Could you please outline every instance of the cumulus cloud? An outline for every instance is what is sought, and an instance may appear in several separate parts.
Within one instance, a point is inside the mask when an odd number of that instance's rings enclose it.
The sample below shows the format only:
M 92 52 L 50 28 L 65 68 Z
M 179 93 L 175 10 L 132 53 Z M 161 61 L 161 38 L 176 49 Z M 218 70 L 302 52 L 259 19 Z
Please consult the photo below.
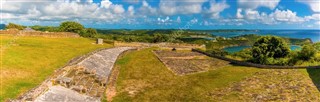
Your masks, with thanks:
M 242 11 L 244 11 L 240 8 L 237 9 L 236 17 L 240 19 L 244 17 L 243 16 Z
M 108 0 L 102 0 L 100 4 L 101 7 L 108 8 L 112 5 L 112 2 Z
M 290 10 L 283 10 L 283 11 L 276 9 L 276 10 L 275 12 L 270 14 L 270 17 L 276 18 L 274 19 L 278 21 L 289 22 L 302 22 L 305 20 L 302 18 L 297 16 L 296 12 L 294 12 Z
M 128 7 L 128 12 L 130 16 L 133 16 L 135 12 L 134 9 L 134 5 L 133 7 L 132 5 Z
M 153 7 L 150 5 L 149 4 L 147 1 L 142 1 L 142 6 L 138 9 L 140 14 L 143 15 L 156 15 L 157 13 L 157 9 Z
M 277 9 L 273 12 L 269 14 L 263 13 L 258 12 L 260 11 L 248 9 L 245 12 L 245 14 L 243 16 L 246 20 L 263 23 L 264 24 L 277 24 L 282 22 L 285 23 L 300 23 L 305 21 L 308 19 L 305 17 L 301 17 L 297 16 L 297 13 L 290 10 L 281 10 Z M 312 18 L 311 16 L 310 18 Z
M 6 16 L 5 18 L 4 16 L 5 21 L 14 20 L 27 20 L 50 21 L 57 21 L 70 20 L 89 21 L 96 22 L 94 21 L 113 22 L 119 21 L 124 18 L 123 14 L 125 10 L 122 5 L 116 4 L 114 4 L 108 0 L 105 0 L 101 1 L 101 5 L 94 3 L 92 3 L 92 0 L 60 0 L 58 1 L 51 1 L 41 2 L 37 1 L 21 2 L 13 2 L 9 1 L 7 2 L 3 2 L 4 8 L 7 8 L 1 10 L 2 14 Z
M 238 5 L 240 8 L 249 9 L 257 9 L 259 7 L 266 7 L 270 9 L 274 9 L 278 4 L 280 1 L 281 0 L 238 0 Z
M 214 19 L 219 18 L 220 18 L 220 12 L 221 12 L 230 7 L 226 2 L 225 0 L 221 2 L 216 2 L 215 0 L 211 0 L 210 3 L 210 7 L 207 11 L 207 12 L 210 16 L 212 18 L 216 18 Z
M 309 5 L 311 9 L 315 12 L 320 12 L 320 1 L 318 0 L 296 0 L 299 2 Z
M 184 14 L 194 14 L 201 13 L 202 11 L 202 4 L 208 0 L 196 0 L 198 1 L 192 0 L 160 0 L 159 7 L 160 12 L 165 15 L 169 15 Z

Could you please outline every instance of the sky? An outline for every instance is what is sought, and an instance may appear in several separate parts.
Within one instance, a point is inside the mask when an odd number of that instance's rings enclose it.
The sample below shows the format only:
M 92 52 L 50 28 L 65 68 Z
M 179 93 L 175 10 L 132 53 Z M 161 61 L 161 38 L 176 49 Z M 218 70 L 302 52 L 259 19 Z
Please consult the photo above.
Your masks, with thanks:
M 64 21 L 76 21 L 82 23 L 85 27 L 111 29 L 320 29 L 320 0 L 0 0 L 1 6 L 0 12 L 1 16 L 1 24 L 7 24 L 10 22 L 29 26 L 36 25 L 57 26 Z

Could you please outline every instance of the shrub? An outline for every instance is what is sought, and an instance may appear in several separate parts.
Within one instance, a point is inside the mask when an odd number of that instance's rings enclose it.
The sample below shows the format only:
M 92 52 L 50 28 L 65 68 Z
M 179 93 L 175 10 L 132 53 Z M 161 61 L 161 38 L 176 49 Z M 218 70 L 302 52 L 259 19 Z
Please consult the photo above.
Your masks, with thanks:
M 88 29 L 84 29 L 80 32 L 80 36 L 85 37 L 91 37 L 92 38 L 97 36 L 98 34 L 96 30 L 92 28 L 86 28 Z
M 83 32 L 84 28 L 83 25 L 80 24 L 80 23 L 72 21 L 64 21 L 66 22 L 62 22 L 59 27 L 60 31 L 70 32 L 79 33 Z
M 215 49 L 210 50 L 206 51 L 214 55 L 219 56 L 223 56 L 228 55 L 228 52 L 227 52 L 223 50 Z
M 153 37 L 153 42 L 155 43 L 160 42 L 164 42 L 168 41 L 169 37 L 167 35 L 161 34 L 154 34 Z
M 244 49 L 240 51 L 233 54 L 235 56 L 241 57 L 243 59 L 248 60 L 252 59 L 252 54 L 251 56 L 252 53 L 250 48 L 245 48 L 247 49 Z
M 15 29 L 22 30 L 27 27 L 24 27 L 24 26 L 12 23 L 9 23 L 6 27 L 6 29 Z
M 283 58 L 287 56 L 290 52 L 289 46 L 287 44 L 284 40 L 278 37 L 270 36 L 266 36 L 262 37 L 255 42 L 252 48 L 252 53 L 253 61 L 257 63 L 266 64 L 272 64 L 270 60 L 270 58 L 272 59 Z
M 306 61 L 311 59 L 311 58 L 315 56 L 316 52 L 316 50 L 313 46 L 309 44 L 310 45 L 307 45 L 303 46 L 302 50 L 300 51 L 298 55 L 299 57 L 299 59 L 304 60 Z

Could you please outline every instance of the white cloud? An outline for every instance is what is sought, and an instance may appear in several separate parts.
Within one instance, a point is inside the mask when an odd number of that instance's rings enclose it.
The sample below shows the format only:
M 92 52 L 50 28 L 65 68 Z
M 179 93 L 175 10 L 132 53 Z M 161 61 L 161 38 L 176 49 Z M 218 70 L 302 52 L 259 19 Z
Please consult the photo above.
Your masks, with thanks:
M 195 19 L 190 20 L 190 24 L 191 23 L 193 24 L 198 23 L 198 19 L 194 18 Z
M 309 5 L 311 9 L 315 12 L 320 12 L 320 0 L 296 0 L 299 2 Z
M 157 9 L 152 7 L 152 6 L 147 3 L 149 2 L 143 1 L 142 2 L 142 6 L 137 10 L 139 10 L 139 14 L 142 14 L 139 16 L 148 15 L 156 15 L 157 13 Z
M 244 18 L 243 21 L 239 21 L 241 22 L 248 21 L 245 23 L 259 23 L 271 25 L 273 24 L 286 23 L 292 24 L 293 23 L 301 23 L 307 21 L 307 19 L 309 19 L 314 18 L 310 16 L 309 18 L 303 17 L 301 17 L 297 16 L 297 13 L 290 10 L 281 10 L 277 9 L 273 12 L 269 14 L 263 13 L 265 12 L 260 13 L 259 11 L 250 9 L 245 10 L 243 15 L 239 13 L 243 12 L 242 11 L 238 9 L 237 16 L 237 18 Z
M 190 0 L 160 0 L 159 7 L 160 12 L 165 15 L 169 15 L 184 14 L 194 14 L 201 13 L 202 11 L 202 4 L 208 0 L 196 0 L 198 1 Z
M 6 16 L 7 17 L 3 17 L 4 21 L 14 21 L 19 22 L 19 20 L 23 20 L 28 21 L 26 20 L 43 21 L 57 21 L 72 20 L 83 21 L 88 22 L 86 21 L 97 22 L 107 22 L 111 23 L 114 22 L 119 21 L 124 18 L 124 14 L 125 10 L 122 5 L 116 4 L 114 4 L 108 0 L 103 0 L 101 4 L 103 5 L 99 6 L 99 4 L 93 3 L 89 0 L 67 0 L 63 1 L 59 0 L 61 1 L 43 2 L 3 2 L 3 6 L 4 4 L 6 9 L 2 9 L 2 14 Z
M 230 7 L 226 2 L 227 1 L 217 2 L 215 0 L 211 0 L 210 3 L 210 9 L 206 12 L 209 13 L 211 18 L 216 18 L 214 19 L 219 18 L 220 18 L 220 12 L 221 12 Z
M 249 9 L 257 9 L 259 7 L 266 7 L 270 9 L 274 9 L 278 4 L 280 1 L 281 0 L 238 0 L 238 5 L 240 8 Z
M 244 11 L 240 8 L 237 9 L 236 17 L 241 19 L 242 17 L 243 19 L 242 11 Z
M 108 0 L 102 0 L 100 4 L 101 7 L 108 8 L 112 5 L 112 2 Z
M 125 11 L 122 5 L 115 4 L 117 5 L 113 5 L 113 12 L 118 14 L 121 13 L 125 12 Z
M 176 21 L 178 22 L 176 23 L 181 23 L 181 19 L 180 16 L 178 16 Z
M 310 16 L 306 16 L 305 18 L 307 21 L 312 20 L 320 21 L 320 12 L 319 14 L 315 13 L 317 14 L 314 14 Z
M 256 10 L 247 9 L 246 11 L 245 9 L 245 15 L 247 16 L 245 16 L 247 19 L 252 20 L 259 19 L 260 15 L 258 11 Z
M 297 16 L 296 12 L 292 12 L 291 10 L 279 10 L 277 8 L 275 12 L 270 14 L 269 16 L 275 18 L 275 20 L 279 21 L 288 22 L 302 22 L 305 20 L 302 18 Z
M 135 12 L 134 9 L 134 5 L 133 7 L 132 5 L 128 7 L 128 12 L 130 16 L 133 16 Z

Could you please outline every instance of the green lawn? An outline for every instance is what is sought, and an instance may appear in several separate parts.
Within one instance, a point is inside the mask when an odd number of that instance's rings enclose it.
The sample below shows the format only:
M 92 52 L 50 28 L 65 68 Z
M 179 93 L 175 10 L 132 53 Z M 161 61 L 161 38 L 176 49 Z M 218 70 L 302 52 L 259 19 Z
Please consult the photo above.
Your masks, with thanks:
M 255 68 L 233 67 L 227 67 L 208 72 L 189 75 L 183 76 L 176 76 L 163 65 L 154 55 L 151 51 L 153 49 L 147 49 L 130 53 L 121 58 L 117 61 L 116 66 L 120 66 L 120 72 L 119 77 L 117 81 L 117 96 L 113 98 L 113 101 L 141 101 L 145 100 L 154 101 L 206 101 L 211 99 L 207 95 L 212 89 L 223 87 L 234 82 L 240 81 L 245 77 L 249 76 L 253 73 L 259 70 Z
M 88 53 L 97 49 L 100 48 L 112 47 L 108 44 L 100 45 L 95 45 L 93 40 L 88 39 L 84 38 L 55 38 L 33 37 L 18 37 L 14 42 L 14 36 L 4 35 L 0 35 L 1 39 L 1 48 L 7 47 L 3 51 L 1 57 L 1 66 L 0 73 L 1 79 L 0 102 L 10 98 L 15 98 L 20 94 L 38 85 L 54 72 L 53 71 L 61 67 L 74 57 L 82 55 Z M 13 42 L 12 44 L 8 45 L 9 42 Z
M 273 82 L 276 84 L 283 85 L 278 89 L 273 90 L 291 90 L 285 94 L 291 95 L 290 97 L 297 97 L 311 94 L 309 98 L 316 97 L 320 95 L 316 88 L 311 81 L 319 81 L 319 78 L 315 75 L 319 75 L 319 70 L 312 70 L 313 73 L 304 69 L 298 70 L 274 70 L 253 68 L 249 67 L 229 66 L 215 70 L 213 70 L 206 72 L 182 76 L 176 76 L 163 65 L 151 51 L 157 48 L 149 48 L 128 53 L 121 57 L 116 63 L 116 68 L 120 68 L 120 72 L 116 84 L 117 93 L 115 97 L 113 97 L 113 101 L 117 102 L 132 101 L 138 102 L 143 101 L 213 101 L 218 98 L 213 95 L 219 93 L 222 89 L 221 93 L 224 93 L 222 100 L 229 100 L 234 101 L 238 100 L 247 101 L 253 98 L 252 96 L 246 96 L 246 93 L 258 94 L 269 95 L 265 89 L 265 85 L 273 84 Z M 305 94 L 295 95 L 296 91 L 286 87 L 287 83 L 300 85 L 302 90 L 306 89 Z M 246 86 L 240 86 L 245 92 L 238 93 L 236 88 L 238 84 L 242 84 Z M 290 73 L 285 76 L 278 73 Z M 310 78 L 308 74 L 318 78 Z M 256 81 L 259 85 L 252 84 Z M 250 90 L 250 87 L 254 87 L 254 90 Z M 282 80 L 278 80 L 278 76 Z M 303 97 L 307 99 L 309 97 Z M 276 91 L 275 96 L 278 91 Z

